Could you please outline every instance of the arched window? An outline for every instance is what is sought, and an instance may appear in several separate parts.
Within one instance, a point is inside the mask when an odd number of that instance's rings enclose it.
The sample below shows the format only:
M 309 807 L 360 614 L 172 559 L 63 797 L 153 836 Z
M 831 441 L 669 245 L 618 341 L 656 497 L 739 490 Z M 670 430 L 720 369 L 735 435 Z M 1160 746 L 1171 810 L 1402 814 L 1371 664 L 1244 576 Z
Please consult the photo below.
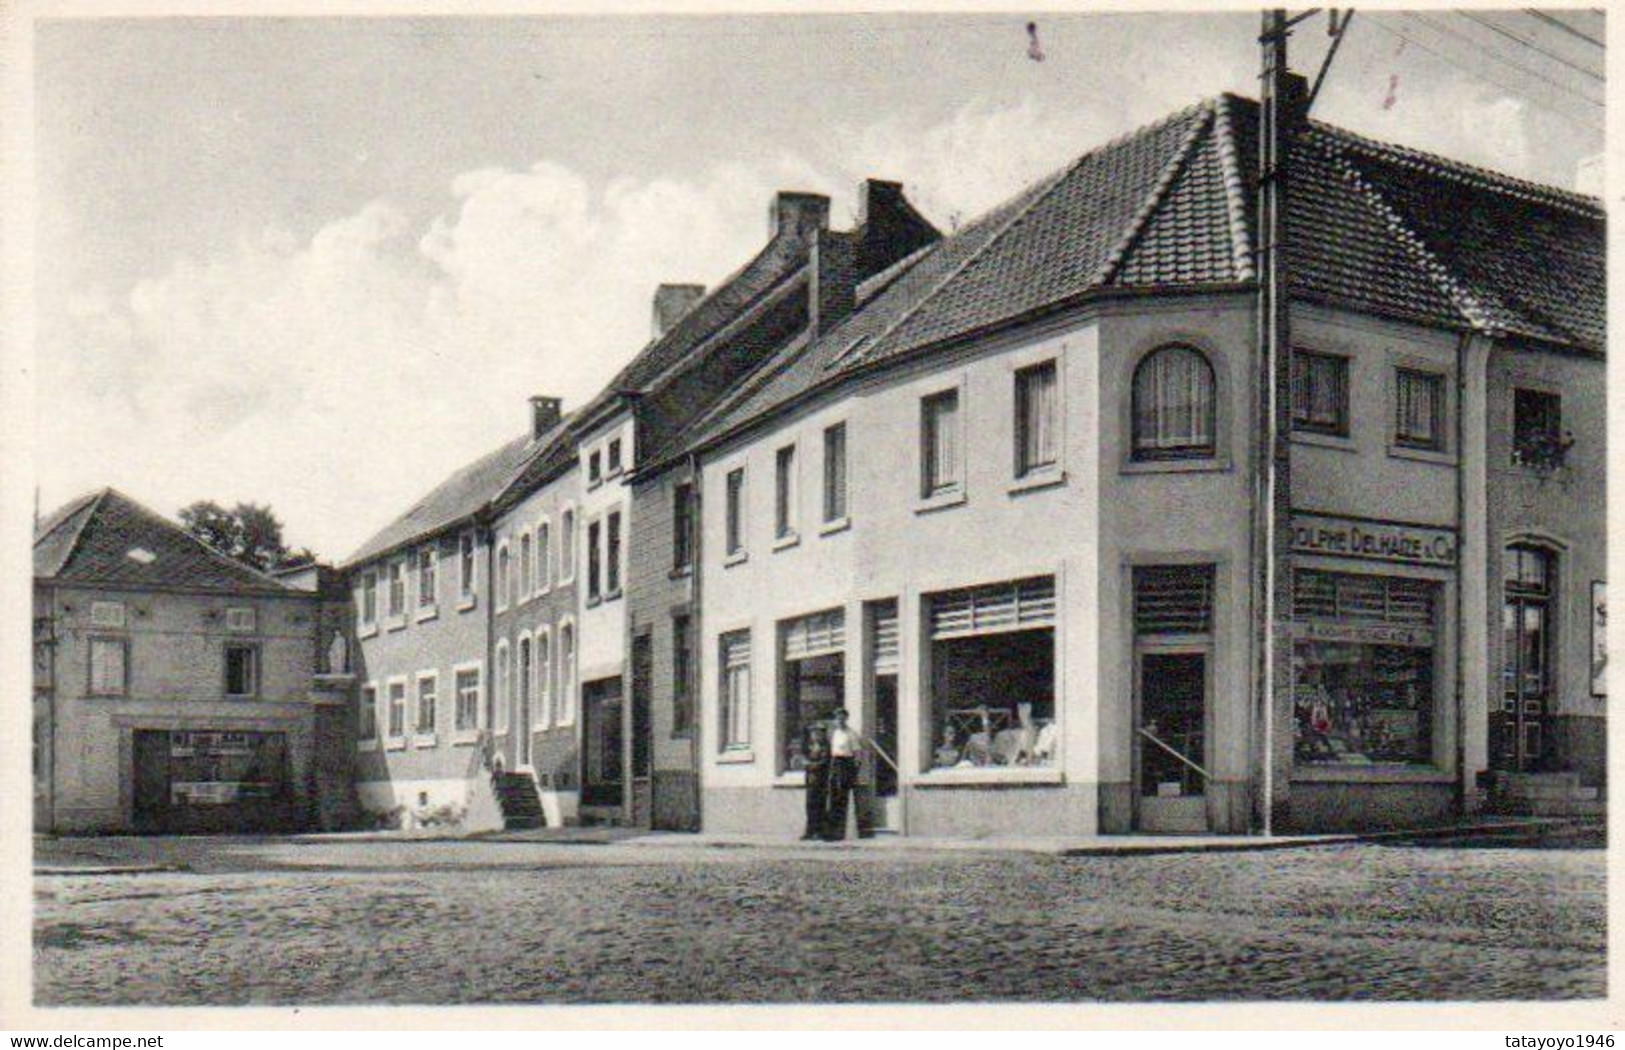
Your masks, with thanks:
M 554 718 L 553 707 L 552 647 L 550 634 L 545 629 L 536 635 L 536 666 L 538 707 L 536 714 L 536 727 L 544 729 L 550 726 Z
M 1216 411 L 1215 379 L 1212 366 L 1202 352 L 1184 345 L 1169 345 L 1152 352 L 1141 361 L 1135 371 L 1132 384 L 1133 458 L 1143 460 L 1202 458 L 1215 455 Z
M 520 561 L 518 593 L 517 597 L 531 594 L 534 584 L 532 557 L 532 536 L 529 532 L 522 534 L 520 544 Z
M 505 544 L 499 548 L 497 573 L 496 596 L 496 603 L 498 608 L 506 607 L 509 603 L 511 592 L 510 557 L 508 548 Z
M 574 624 L 567 622 L 560 628 L 559 639 L 559 686 L 557 704 L 557 720 L 560 725 L 572 724 L 575 716 L 575 691 L 576 661 Z

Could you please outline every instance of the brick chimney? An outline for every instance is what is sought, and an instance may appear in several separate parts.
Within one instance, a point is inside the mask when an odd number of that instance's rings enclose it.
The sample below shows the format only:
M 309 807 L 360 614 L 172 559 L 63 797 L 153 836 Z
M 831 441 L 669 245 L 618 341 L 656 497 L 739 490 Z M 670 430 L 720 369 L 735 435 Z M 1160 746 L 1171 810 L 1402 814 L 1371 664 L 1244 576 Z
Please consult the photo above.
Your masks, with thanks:
M 652 335 L 657 339 L 667 332 L 703 298 L 706 290 L 705 286 L 696 284 L 677 284 L 663 283 L 657 287 L 653 300 Z
M 539 439 L 554 428 L 559 422 L 561 418 L 562 398 L 537 395 L 528 398 L 532 412 L 532 440 Z
M 829 228 L 830 199 L 826 195 L 793 191 L 779 191 L 776 196 L 770 214 L 769 237 L 783 233 L 795 233 L 805 239 L 811 239 L 815 231 Z
M 858 268 L 860 281 L 882 271 L 923 247 L 940 239 L 941 233 L 913 207 L 905 197 L 901 183 L 871 178 L 866 180 L 859 195 L 861 201 L 858 228 L 862 236 L 858 251 Z
M 820 335 L 832 329 L 854 310 L 856 302 L 856 287 L 859 280 L 859 252 L 862 235 L 856 231 L 837 231 L 822 228 L 816 233 L 811 256 L 811 287 L 809 293 L 812 329 Z

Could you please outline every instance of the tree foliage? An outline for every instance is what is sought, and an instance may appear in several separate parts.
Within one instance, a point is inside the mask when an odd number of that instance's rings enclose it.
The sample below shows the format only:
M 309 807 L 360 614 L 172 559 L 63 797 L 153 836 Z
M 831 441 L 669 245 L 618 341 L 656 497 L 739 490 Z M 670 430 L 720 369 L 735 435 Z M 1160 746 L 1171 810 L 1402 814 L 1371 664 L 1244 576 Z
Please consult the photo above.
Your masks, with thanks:
M 284 542 L 282 524 L 269 506 L 240 502 L 229 510 L 212 500 L 199 500 L 181 510 L 178 517 L 190 533 L 217 550 L 246 565 L 262 571 L 315 560 L 308 549 L 291 549 Z

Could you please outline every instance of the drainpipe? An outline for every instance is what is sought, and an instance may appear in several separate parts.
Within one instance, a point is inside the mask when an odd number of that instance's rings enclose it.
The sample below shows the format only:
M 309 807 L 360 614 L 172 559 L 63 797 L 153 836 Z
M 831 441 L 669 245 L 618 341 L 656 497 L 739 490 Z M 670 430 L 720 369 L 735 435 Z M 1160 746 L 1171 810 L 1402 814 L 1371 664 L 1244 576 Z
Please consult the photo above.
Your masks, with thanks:
M 702 737 L 704 719 L 699 715 L 702 707 L 699 683 L 703 678 L 700 664 L 706 649 L 704 644 L 702 588 L 703 570 L 703 490 L 699 452 L 689 453 L 690 492 L 693 505 L 690 511 L 690 541 L 691 563 L 690 581 L 689 680 L 686 684 L 689 691 L 690 715 L 692 722 L 689 740 L 690 760 L 694 776 L 696 833 L 703 829 L 703 793 L 701 781 L 701 762 L 704 755 Z
M 1465 740 L 1466 731 L 1465 716 L 1466 702 L 1465 689 L 1466 655 L 1465 651 L 1466 573 L 1462 549 L 1466 534 L 1466 501 L 1465 412 L 1468 387 L 1466 370 L 1472 334 L 1466 331 L 1458 338 L 1456 354 L 1456 401 L 1454 407 L 1454 447 L 1456 458 L 1455 485 L 1457 531 L 1454 642 L 1455 652 L 1454 701 L 1456 794 L 1457 816 L 1465 816 L 1468 793 Z

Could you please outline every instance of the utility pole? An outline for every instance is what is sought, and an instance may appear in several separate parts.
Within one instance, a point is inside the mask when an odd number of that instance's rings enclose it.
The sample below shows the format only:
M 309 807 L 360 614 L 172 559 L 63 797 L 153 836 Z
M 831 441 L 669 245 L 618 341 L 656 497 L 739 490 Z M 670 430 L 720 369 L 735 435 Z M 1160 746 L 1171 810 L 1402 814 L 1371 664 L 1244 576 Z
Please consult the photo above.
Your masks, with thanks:
M 1291 23 L 1283 9 L 1263 13 L 1258 186 L 1259 285 L 1258 294 L 1258 438 L 1255 448 L 1254 539 L 1254 606 L 1256 620 L 1258 707 L 1262 733 L 1260 821 L 1264 835 L 1273 835 L 1281 793 L 1275 781 L 1291 769 L 1291 645 L 1285 633 L 1291 616 L 1290 421 L 1291 355 L 1289 307 L 1285 268 L 1284 223 L 1288 183 L 1287 150 L 1303 95 L 1288 71 L 1287 46 Z M 1278 738 L 1286 740 L 1284 754 Z

